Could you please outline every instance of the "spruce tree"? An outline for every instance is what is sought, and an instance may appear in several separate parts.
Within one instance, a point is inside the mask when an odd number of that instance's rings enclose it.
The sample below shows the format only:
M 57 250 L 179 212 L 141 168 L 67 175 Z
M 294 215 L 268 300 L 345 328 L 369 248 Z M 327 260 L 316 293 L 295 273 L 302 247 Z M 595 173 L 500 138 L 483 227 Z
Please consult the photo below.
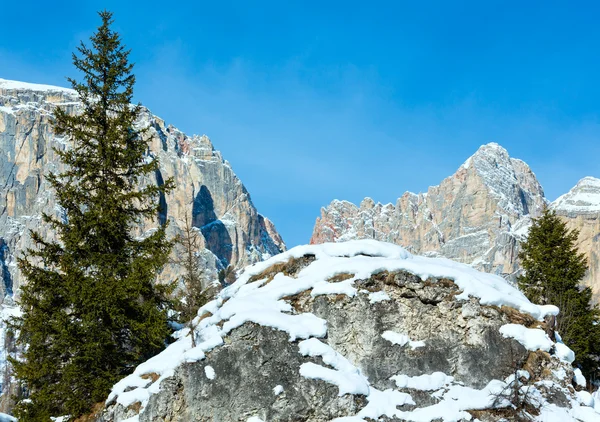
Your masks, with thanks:
M 576 365 L 580 366 L 588 380 L 596 378 L 600 348 L 600 312 L 597 306 L 592 304 L 592 292 L 590 288 L 581 286 L 581 281 L 587 270 L 587 264 L 585 256 L 577 250 L 576 243 L 579 232 L 575 230 L 569 230 L 566 224 L 552 210 L 545 210 L 542 216 L 533 221 L 527 240 L 521 244 L 522 250 L 520 254 L 521 264 L 525 272 L 518 280 L 519 287 L 532 302 L 540 304 L 552 304 L 560 307 L 560 312 L 556 319 L 556 329 L 564 341 L 576 354 Z
M 22 358 L 13 362 L 17 378 L 23 382 L 31 400 L 19 403 L 16 410 L 20 421 L 49 421 L 51 416 L 68 415 L 75 417 L 88 412 L 94 403 L 104 401 L 112 385 L 141 362 L 161 350 L 169 333 L 167 313 L 169 287 L 155 284 L 157 275 L 167 261 L 172 245 L 166 238 L 164 225 L 140 238 L 133 234 L 141 222 L 153 220 L 158 214 L 158 195 L 172 188 L 171 179 L 161 187 L 152 184 L 139 188 L 140 177 L 154 175 L 159 163 L 148 152 L 147 132 L 136 124 L 142 105 L 132 105 L 134 83 L 133 66 L 128 60 L 129 52 L 122 45 L 119 34 L 111 29 L 112 13 L 104 11 L 99 13 L 102 23 L 90 39 L 90 48 L 82 42 L 73 56 L 74 65 L 83 75 L 82 83 L 69 79 L 81 102 L 81 112 L 73 115 L 57 107 L 54 116 L 54 133 L 72 140 L 72 149 L 55 150 L 67 169 L 59 174 L 50 174 L 47 179 L 55 192 L 57 202 L 64 211 L 61 219 L 45 213 L 42 219 L 57 233 L 58 241 L 46 240 L 37 232 L 30 233 L 36 247 L 28 249 L 18 263 L 26 280 L 19 300 L 24 314 L 15 323 L 19 333 L 18 342 L 24 350 Z

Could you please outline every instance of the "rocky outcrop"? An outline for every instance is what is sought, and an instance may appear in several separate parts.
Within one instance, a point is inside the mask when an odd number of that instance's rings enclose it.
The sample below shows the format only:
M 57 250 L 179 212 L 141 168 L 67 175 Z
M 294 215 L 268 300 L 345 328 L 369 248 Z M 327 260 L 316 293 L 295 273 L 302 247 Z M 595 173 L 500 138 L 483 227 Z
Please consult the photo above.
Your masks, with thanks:
M 566 221 L 569 228 L 579 230 L 578 249 L 585 254 L 588 260 L 589 270 L 584 281 L 587 285 L 591 286 L 594 292 L 596 303 L 600 302 L 600 178 L 586 177 L 579 181 L 575 187 L 552 203 L 551 208 Z
M 164 208 L 158 220 L 170 222 L 170 235 L 175 236 L 179 232 L 187 213 L 201 233 L 204 251 L 202 258 L 208 268 L 217 269 L 231 264 L 238 268 L 259 261 L 284 250 L 285 245 L 271 222 L 257 212 L 247 191 L 232 169 L 206 136 L 188 136 L 144 109 L 138 126 L 149 127 L 150 147 L 148 154 L 160 159 L 160 170 L 150 177 L 142 180 L 142 184 L 154 183 L 159 184 L 172 177 L 177 187 L 171 193 L 159 199 Z M 53 134 L 51 123 L 53 109 L 63 107 L 76 114 L 79 107 L 76 94 L 70 89 L 0 80 L 0 281 L 0 298 L 17 291 L 22 281 L 14 259 L 24 249 L 31 246 L 29 229 L 40 230 L 44 236 L 53 236 L 41 222 L 42 212 L 60 215 L 54 196 L 45 179 L 47 172 L 60 172 L 64 168 L 53 149 L 63 150 L 70 147 L 69 141 Z M 171 266 L 164 271 L 162 277 L 168 280 L 176 279 L 178 268 Z M 140 235 L 156 226 L 156 221 L 143 223 L 139 228 Z
M 412 252 L 434 256 L 439 255 L 461 262 L 471 264 L 477 269 L 510 277 L 517 271 L 518 244 L 531 218 L 540 215 L 546 203 L 542 188 L 530 168 L 522 161 L 510 157 L 505 149 L 494 143 L 483 146 L 459 168 L 455 174 L 442 181 L 439 186 L 430 187 L 426 193 L 416 194 L 407 191 L 395 204 L 382 205 L 367 197 L 359 206 L 346 201 L 335 201 L 321 210 L 321 217 L 317 219 L 310 243 L 335 242 L 351 239 L 370 238 L 395 243 L 406 247 Z
M 245 270 L 237 282 L 220 293 L 217 299 L 200 309 L 196 322 L 197 347 L 192 347 L 189 330 L 178 332 L 178 340 L 116 385 L 97 419 L 106 422 L 126 420 L 153 421 L 323 421 L 356 422 L 368 420 L 423 421 L 577 420 L 598 420 L 600 415 L 593 410 L 593 398 L 573 382 L 572 353 L 564 344 L 552 342 L 553 331 L 544 321 L 544 316 L 558 311 L 553 307 L 537 307 L 498 276 L 481 273 L 467 266 L 440 259 L 412 256 L 396 245 L 364 240 L 342 243 L 299 247 Z

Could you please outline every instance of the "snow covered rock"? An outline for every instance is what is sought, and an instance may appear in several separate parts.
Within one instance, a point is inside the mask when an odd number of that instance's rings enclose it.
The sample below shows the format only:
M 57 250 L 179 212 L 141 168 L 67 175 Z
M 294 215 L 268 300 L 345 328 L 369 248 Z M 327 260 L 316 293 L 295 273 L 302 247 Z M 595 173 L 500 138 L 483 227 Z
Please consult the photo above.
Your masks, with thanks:
M 543 319 L 559 311 L 554 307 L 534 305 L 503 279 L 446 259 L 415 256 L 396 245 L 370 240 L 300 246 L 245 269 L 236 283 L 222 291 L 216 299 L 199 310 L 194 333 L 198 345 L 193 349 L 188 330 L 179 331 L 177 341 L 115 385 L 100 419 L 105 422 L 219 420 L 320 421 L 356 422 L 371 419 L 406 421 L 513 420 L 516 405 L 537 421 L 553 415 L 600 419 L 590 404 L 595 401 L 577 394 L 572 386 L 574 373 L 569 363 L 555 355 L 555 343 L 545 333 L 553 334 Z M 542 332 L 538 340 L 521 344 L 528 329 Z M 371 301 L 374 292 L 384 292 L 388 300 Z M 210 380 L 205 376 L 208 365 L 218 375 Z

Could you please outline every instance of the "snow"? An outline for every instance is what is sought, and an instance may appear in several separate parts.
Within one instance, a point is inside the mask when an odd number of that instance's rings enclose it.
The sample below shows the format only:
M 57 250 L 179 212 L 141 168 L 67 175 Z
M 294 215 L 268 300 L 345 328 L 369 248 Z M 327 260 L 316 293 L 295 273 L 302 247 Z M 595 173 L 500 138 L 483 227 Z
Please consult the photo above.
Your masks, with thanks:
M 531 351 L 542 350 L 548 352 L 554 345 L 554 343 L 542 329 L 531 329 L 518 324 L 507 324 L 500 327 L 499 332 L 506 338 L 512 338 L 522 344 L 526 349 Z
M 4 106 L 0 106 L 0 112 L 13 115 L 15 114 L 13 108 L 11 107 Z
M 277 396 L 284 392 L 284 389 L 282 385 L 277 385 L 277 386 L 273 388 L 273 394 Z
M 586 388 L 587 384 L 586 379 L 579 368 L 575 368 L 574 371 L 573 381 L 575 382 L 577 386 Z
M 340 282 L 336 282 L 332 283 L 326 281 L 316 282 L 311 292 L 311 296 L 315 297 L 320 295 L 339 294 L 344 294 L 350 297 L 356 296 L 357 290 L 352 286 L 356 278 L 352 278 Z
M 555 345 L 555 355 L 559 357 L 560 359 L 569 363 L 572 363 L 575 359 L 575 355 L 573 351 L 565 345 L 563 343 L 557 342 Z
M 367 380 L 354 365 L 328 345 L 315 338 L 312 338 L 299 343 L 299 352 L 304 356 L 309 356 L 313 357 L 320 356 L 325 364 L 333 367 L 333 370 L 310 362 L 302 364 L 300 368 L 300 374 L 306 378 L 322 380 L 338 386 L 340 396 L 348 393 L 369 395 L 369 384 Z
M 594 407 L 594 400 L 593 395 L 586 391 L 578 391 L 577 393 L 576 391 L 577 398 L 580 403 L 585 406 L 592 407 Z
M 257 417 L 253 416 L 253 417 L 248 418 L 247 421 L 248 422 L 264 422 L 263 420 Z
M 300 369 L 300 374 L 305 378 L 321 380 L 337 386 L 339 390 L 339 396 L 343 396 L 345 394 L 354 394 L 369 395 L 369 385 L 365 377 L 356 373 L 344 372 L 339 370 L 335 370 L 318 365 L 311 362 L 301 364 Z
M 389 389 L 382 391 L 373 388 L 367 398 L 368 404 L 357 414 L 361 419 L 367 417 L 375 420 L 384 415 L 392 418 L 397 412 L 397 406 L 401 406 L 407 404 L 415 404 L 411 396 L 408 394 Z
M 391 299 L 390 298 L 389 296 L 386 292 L 382 291 L 379 291 L 375 292 L 369 293 L 369 300 L 371 304 L 383 301 L 387 301 Z
M 0 78 L 0 89 L 13 90 L 21 90 L 42 91 L 59 92 L 63 92 L 73 94 L 77 93 L 72 89 L 66 88 L 48 85 L 36 84 L 10 80 L 7 80 Z
M 209 365 L 208 365 L 204 367 L 205 374 L 208 379 L 213 380 L 214 380 L 216 375 L 213 367 Z
M 369 403 L 357 415 L 334 419 L 335 422 L 366 422 L 365 417 L 375 420 L 384 415 L 390 418 L 394 417 L 403 420 L 415 422 L 430 422 L 434 420 L 442 420 L 446 422 L 465 420 L 472 420 L 472 416 L 465 410 L 472 410 L 490 408 L 496 403 L 500 407 L 504 407 L 509 404 L 497 398 L 506 387 L 506 383 L 498 380 L 492 380 L 482 391 L 459 385 L 453 385 L 440 395 L 440 401 L 433 405 L 415 409 L 411 411 L 404 411 L 396 409 L 397 406 L 414 403 L 410 395 L 393 390 L 379 391 L 371 387 L 371 393 L 367 398 Z
M 403 346 L 408 344 L 413 350 L 417 348 L 425 346 L 425 343 L 422 341 L 414 341 L 410 339 L 408 335 L 387 330 L 381 336 L 393 344 Z
M 328 345 L 315 338 L 313 338 L 299 342 L 299 353 L 304 356 L 321 357 L 324 363 L 338 370 L 348 372 L 359 373 L 355 366 L 349 362 L 346 358 L 337 352 Z
M 432 391 L 437 390 L 453 382 L 454 378 L 441 372 L 433 372 L 435 373 L 420 375 L 421 376 L 410 377 L 406 375 L 396 375 L 389 378 L 393 380 L 398 388 L 405 388 L 426 391 Z
M 17 422 L 17 419 L 14 417 L 4 413 L 0 413 L 0 422 Z

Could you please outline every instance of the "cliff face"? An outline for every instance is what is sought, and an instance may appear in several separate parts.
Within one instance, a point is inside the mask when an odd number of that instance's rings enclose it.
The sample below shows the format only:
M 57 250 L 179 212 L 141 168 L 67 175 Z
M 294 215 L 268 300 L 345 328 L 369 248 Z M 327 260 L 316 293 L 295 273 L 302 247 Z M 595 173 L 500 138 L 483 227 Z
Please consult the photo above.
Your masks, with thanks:
M 257 212 L 247 191 L 232 169 L 206 136 L 190 137 L 164 122 L 145 108 L 138 124 L 142 127 L 150 127 L 150 154 L 160 159 L 160 170 L 150 177 L 144 179 L 140 183 L 162 183 L 170 177 L 174 177 L 176 189 L 160 200 L 165 211 L 158 219 L 170 221 L 170 235 L 179 233 L 186 213 L 192 216 L 193 225 L 201 232 L 204 251 L 201 257 L 209 268 L 217 269 L 230 264 L 238 268 L 261 260 L 285 250 L 285 245 L 271 222 Z M 53 148 L 61 150 L 70 147 L 70 142 L 52 134 L 51 120 L 54 107 L 61 106 L 76 114 L 79 106 L 76 94 L 68 89 L 9 81 L 0 79 L 0 281 L 0 297 L 10 297 L 13 292 L 17 292 L 22 281 L 15 260 L 20 251 L 32 246 L 29 234 L 30 229 L 40 230 L 44 235 L 52 236 L 41 222 L 41 212 L 61 214 L 44 176 L 49 172 L 60 172 L 63 168 Z M 179 269 L 171 265 L 161 276 L 166 280 L 174 280 Z M 144 222 L 139 229 L 140 235 L 156 226 L 157 222 Z
M 517 270 L 518 243 L 531 218 L 539 215 L 545 204 L 544 193 L 534 174 L 524 162 L 511 158 L 503 147 L 493 143 L 483 146 L 458 169 L 456 173 L 441 182 L 439 186 L 430 187 L 426 193 L 415 194 L 408 191 L 393 204 L 376 204 L 368 197 L 358 207 L 346 201 L 335 201 L 321 210 L 321 217 L 317 219 L 310 243 L 334 242 L 358 238 L 371 238 L 394 243 L 407 247 L 410 251 L 421 254 L 439 255 L 461 262 L 470 264 L 483 271 L 510 276 Z
M 95 416 L 101 421 L 253 421 L 362 422 L 369 420 L 404 421 L 538 421 L 599 420 L 591 394 L 581 390 L 586 380 L 572 369 L 573 353 L 563 343 L 553 343 L 553 331 L 543 318 L 558 312 L 554 306 L 535 306 L 505 280 L 444 259 L 413 256 L 398 246 L 369 239 L 336 244 L 301 246 L 246 269 L 236 282 L 199 310 L 193 334 L 187 328 L 177 333 L 178 340 L 158 355 L 144 363 L 115 385 L 104 407 Z M 191 334 L 197 337 L 196 345 L 192 347 Z

